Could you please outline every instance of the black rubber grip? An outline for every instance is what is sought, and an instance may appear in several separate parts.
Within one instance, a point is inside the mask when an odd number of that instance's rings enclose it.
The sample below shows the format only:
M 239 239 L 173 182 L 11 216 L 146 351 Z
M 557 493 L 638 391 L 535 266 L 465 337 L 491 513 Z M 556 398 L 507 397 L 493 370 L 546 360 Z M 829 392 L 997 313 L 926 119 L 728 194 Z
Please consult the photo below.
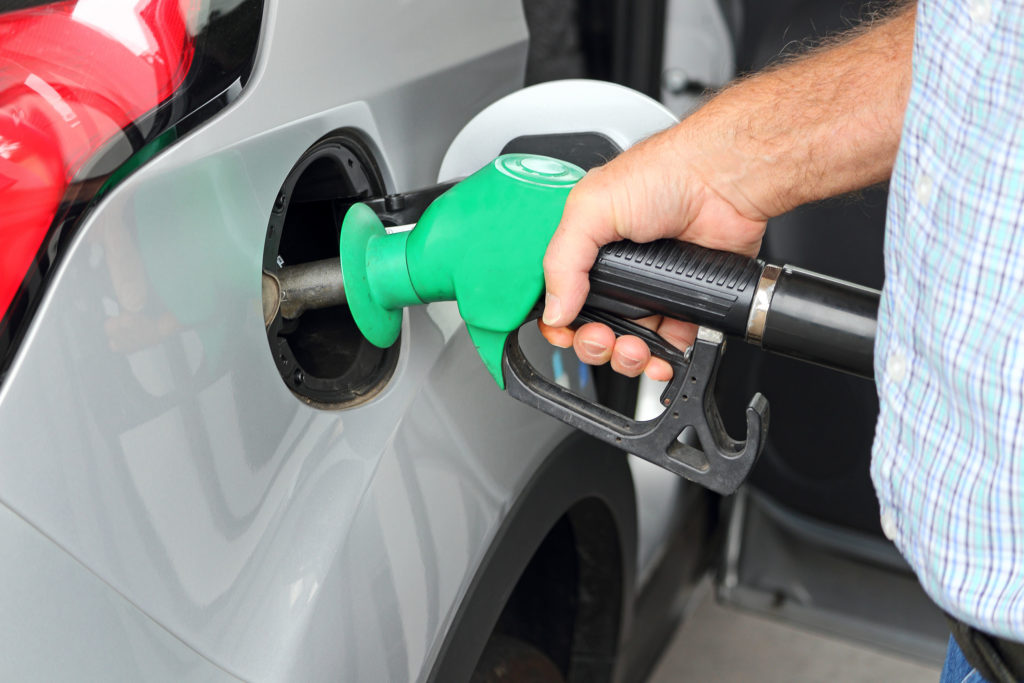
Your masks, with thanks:
M 610 243 L 602 248 L 590 274 L 590 293 L 586 305 L 633 319 L 657 313 L 707 326 L 731 335 L 745 337 L 749 312 L 758 281 L 764 266 L 763 262 L 732 253 L 710 249 L 670 239 L 664 239 L 642 244 L 626 241 Z

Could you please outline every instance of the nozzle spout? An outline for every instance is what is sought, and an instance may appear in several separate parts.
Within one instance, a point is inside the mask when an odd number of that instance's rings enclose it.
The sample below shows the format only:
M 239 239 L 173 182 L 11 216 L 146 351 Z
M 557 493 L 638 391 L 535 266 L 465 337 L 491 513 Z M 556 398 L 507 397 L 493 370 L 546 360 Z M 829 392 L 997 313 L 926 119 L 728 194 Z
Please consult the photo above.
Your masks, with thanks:
M 265 322 L 268 326 L 279 313 L 286 318 L 291 319 L 299 317 L 307 310 L 318 309 L 346 304 L 346 296 L 339 257 L 312 262 L 283 267 L 275 273 L 263 271 L 263 307 Z

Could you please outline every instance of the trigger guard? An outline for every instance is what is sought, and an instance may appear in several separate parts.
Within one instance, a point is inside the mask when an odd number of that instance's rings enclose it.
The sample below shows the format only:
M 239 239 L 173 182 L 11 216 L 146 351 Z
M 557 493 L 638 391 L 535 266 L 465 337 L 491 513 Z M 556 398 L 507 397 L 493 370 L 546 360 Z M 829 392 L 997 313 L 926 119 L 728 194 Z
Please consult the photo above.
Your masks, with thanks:
M 588 311 L 581 321 L 607 323 L 618 333 L 637 334 L 650 343 L 660 356 L 673 365 L 674 374 L 660 401 L 665 408 L 659 416 L 646 421 L 638 421 L 587 399 L 552 382 L 537 371 L 526 358 L 518 342 L 518 330 L 512 332 L 506 340 L 502 361 L 502 373 L 509 395 L 577 429 L 723 495 L 731 494 L 743 483 L 763 448 L 768 422 L 768 402 L 758 393 L 747 408 L 747 432 L 745 441 L 733 440 L 725 431 L 712 392 L 724 342 L 723 334 L 702 327 L 691 350 L 683 354 L 655 334 L 633 323 Z M 701 450 L 683 443 L 679 437 L 688 426 L 695 430 Z

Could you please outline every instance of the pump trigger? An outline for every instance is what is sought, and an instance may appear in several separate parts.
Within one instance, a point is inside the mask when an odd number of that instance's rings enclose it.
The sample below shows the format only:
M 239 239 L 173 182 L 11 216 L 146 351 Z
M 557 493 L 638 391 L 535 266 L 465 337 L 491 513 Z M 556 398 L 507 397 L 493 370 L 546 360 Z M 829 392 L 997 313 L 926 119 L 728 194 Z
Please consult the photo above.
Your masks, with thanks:
M 680 351 L 655 332 L 635 322 L 623 318 L 603 310 L 586 306 L 577 317 L 573 324 L 574 328 L 590 322 L 597 322 L 609 326 L 617 337 L 627 335 L 636 336 L 646 343 L 653 355 L 667 361 L 673 367 L 689 363 L 684 351 Z

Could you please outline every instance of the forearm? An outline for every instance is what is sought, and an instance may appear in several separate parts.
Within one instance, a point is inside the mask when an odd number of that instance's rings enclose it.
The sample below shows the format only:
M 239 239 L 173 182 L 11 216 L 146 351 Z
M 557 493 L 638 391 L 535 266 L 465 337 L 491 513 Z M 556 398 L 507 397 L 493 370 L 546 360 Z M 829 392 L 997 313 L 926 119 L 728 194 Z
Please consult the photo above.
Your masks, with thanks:
M 807 202 L 861 188 L 888 179 L 894 163 L 910 87 L 915 7 L 912 3 L 839 44 L 762 73 L 729 87 L 671 132 L 677 149 L 693 152 L 699 157 L 690 161 L 706 181 L 751 218 L 768 218 Z

